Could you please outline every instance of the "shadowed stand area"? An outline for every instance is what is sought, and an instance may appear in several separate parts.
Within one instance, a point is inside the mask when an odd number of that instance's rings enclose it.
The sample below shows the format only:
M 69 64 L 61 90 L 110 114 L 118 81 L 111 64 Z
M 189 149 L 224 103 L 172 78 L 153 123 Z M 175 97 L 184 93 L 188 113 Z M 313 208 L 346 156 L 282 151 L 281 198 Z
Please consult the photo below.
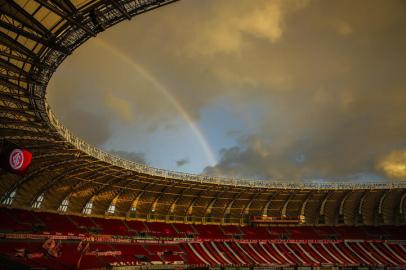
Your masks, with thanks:
M 121 268 L 125 269 L 150 268 L 201 268 L 210 267 L 277 268 L 308 267 L 330 269 L 334 267 L 341 268 L 356 268 L 360 267 L 398 269 L 406 267 L 406 243 L 405 226 L 382 226 L 378 227 L 362 226 L 342 226 L 338 227 L 324 226 L 314 227 L 306 226 L 300 227 L 278 226 L 264 227 L 242 226 L 198 225 L 179 223 L 147 222 L 130 220 L 89 217 L 0 208 L 0 218 L 5 221 L 0 228 L 1 232 L 0 249 L 3 261 L 10 261 L 10 268 L 21 265 L 28 268 L 61 269 L 98 269 Z

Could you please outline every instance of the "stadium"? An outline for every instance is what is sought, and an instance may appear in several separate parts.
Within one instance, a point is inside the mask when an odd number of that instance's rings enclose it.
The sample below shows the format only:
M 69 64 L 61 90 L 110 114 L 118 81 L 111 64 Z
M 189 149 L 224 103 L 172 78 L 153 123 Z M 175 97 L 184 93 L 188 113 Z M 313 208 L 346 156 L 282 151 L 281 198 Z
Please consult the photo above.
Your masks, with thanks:
M 0 126 L 3 154 L 11 148 L 22 148 L 4 159 L 6 163 L 28 151 L 33 157 L 26 174 L 17 171 L 24 169 L 17 159 L 10 165 L 13 172 L 4 168 L 0 169 L 0 269 L 283 269 L 406 269 L 406 182 L 370 183 L 299 183 L 240 180 L 182 173 L 153 168 L 116 157 L 91 146 L 75 136 L 60 123 L 48 106 L 45 98 L 48 82 L 60 64 L 81 44 L 114 25 L 140 14 L 176 2 L 172 0 L 36 0 L 24 1 L 3 0 L 0 4 Z

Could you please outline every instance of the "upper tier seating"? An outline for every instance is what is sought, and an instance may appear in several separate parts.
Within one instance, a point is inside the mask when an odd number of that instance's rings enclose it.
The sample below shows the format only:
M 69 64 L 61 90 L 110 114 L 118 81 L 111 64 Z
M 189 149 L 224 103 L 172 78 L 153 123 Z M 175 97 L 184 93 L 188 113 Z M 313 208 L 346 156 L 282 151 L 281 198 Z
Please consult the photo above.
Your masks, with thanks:
M 404 233 L 404 226 L 381 226 L 377 227 L 369 226 L 362 226 L 358 227 L 350 226 L 340 226 L 332 227 L 326 226 L 312 227 L 308 226 L 292 227 L 275 226 L 271 227 L 252 227 L 248 226 L 240 227 L 232 225 L 223 226 L 215 225 L 186 224 L 176 223 L 152 222 L 145 222 L 134 220 L 123 220 L 112 218 L 102 218 L 40 212 L 32 212 L 25 210 L 4 208 L 0 207 L 0 232 L 39 232 L 58 233 L 81 234 L 99 234 L 129 236 L 141 235 L 169 238 L 191 236 L 206 239 L 225 239 L 234 238 L 258 240 L 263 239 L 282 239 L 286 240 L 291 239 L 355 239 L 372 239 L 382 240 L 389 239 L 406 240 L 406 233 Z
M 148 229 L 149 234 L 159 237 L 180 237 L 180 236 L 175 230 L 172 226 L 171 224 L 160 222 L 149 222 L 149 223 L 145 225 L 147 226 L 149 230 Z
M 143 222 L 139 221 L 129 220 L 130 221 L 125 221 L 125 223 L 127 227 L 129 232 L 134 233 L 144 233 L 148 232 L 148 229 Z
M 194 225 L 195 230 L 196 230 L 199 237 L 204 238 L 211 238 L 209 239 L 218 238 L 226 238 L 226 237 L 223 232 L 218 225 Z
M 185 235 L 193 235 L 197 234 L 196 230 L 194 229 L 193 225 L 189 224 L 177 223 L 173 223 L 175 224 L 172 224 L 175 230 L 179 233 Z
M 122 220 L 116 219 L 114 219 L 92 218 L 93 222 L 98 225 L 96 226 L 100 228 L 101 228 L 101 232 L 104 234 L 115 235 L 121 235 L 126 236 L 124 235 L 129 235 L 128 227 L 126 226 Z

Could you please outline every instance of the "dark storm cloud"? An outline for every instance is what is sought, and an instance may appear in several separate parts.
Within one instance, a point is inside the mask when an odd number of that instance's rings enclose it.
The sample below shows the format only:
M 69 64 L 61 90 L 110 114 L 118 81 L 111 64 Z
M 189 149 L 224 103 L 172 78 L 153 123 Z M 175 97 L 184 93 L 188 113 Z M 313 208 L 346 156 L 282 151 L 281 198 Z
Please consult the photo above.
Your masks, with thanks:
M 406 1 L 277 1 L 260 0 L 214 1 L 183 1 L 138 17 L 131 23 L 124 23 L 100 37 L 122 52 L 127 58 L 146 68 L 198 122 L 202 110 L 220 98 L 232 100 L 237 108 L 245 111 L 245 103 L 256 104 L 264 111 L 255 128 L 240 138 L 237 146 L 222 151 L 219 165 L 205 169 L 205 173 L 236 176 L 292 179 L 315 178 L 331 178 L 357 175 L 393 178 L 406 178 L 405 154 L 406 150 L 406 48 Z M 75 69 L 64 69 L 64 76 L 84 76 L 80 80 L 86 86 L 59 83 L 67 112 L 78 108 L 77 102 L 67 102 L 72 95 L 88 101 L 88 111 L 95 107 L 94 96 L 102 96 L 98 117 L 104 117 L 106 125 L 104 132 L 99 133 L 97 128 L 87 131 L 97 137 L 101 134 L 103 138 L 110 136 L 109 127 L 116 121 L 129 122 L 137 120 L 154 127 L 166 125 L 169 120 L 177 116 L 160 93 L 133 70 L 94 43 L 86 49 L 87 62 L 77 61 Z M 89 70 L 99 70 L 94 74 L 80 75 L 85 67 Z M 84 126 L 71 127 L 78 135 Z M 101 58 L 107 58 L 104 65 L 99 63 Z M 74 122 L 72 118 L 62 122 Z
M 186 159 L 177 160 L 176 162 L 176 166 L 179 167 L 183 166 L 189 163 L 189 159 L 185 158 Z
M 339 167 L 346 162 L 336 160 L 332 158 L 322 157 L 314 154 L 314 150 L 307 150 L 313 146 L 303 142 L 289 148 L 282 152 L 273 152 L 275 147 L 254 136 L 249 136 L 241 140 L 239 146 L 224 149 L 220 152 L 221 158 L 216 166 L 210 166 L 206 167 L 203 173 L 210 175 L 231 176 L 241 178 L 270 179 L 284 181 L 300 181 L 304 180 L 309 181 L 315 180 L 334 181 L 375 181 L 385 178 L 381 175 L 374 172 L 374 165 L 371 161 L 362 167 L 358 167 L 354 170 L 347 168 Z

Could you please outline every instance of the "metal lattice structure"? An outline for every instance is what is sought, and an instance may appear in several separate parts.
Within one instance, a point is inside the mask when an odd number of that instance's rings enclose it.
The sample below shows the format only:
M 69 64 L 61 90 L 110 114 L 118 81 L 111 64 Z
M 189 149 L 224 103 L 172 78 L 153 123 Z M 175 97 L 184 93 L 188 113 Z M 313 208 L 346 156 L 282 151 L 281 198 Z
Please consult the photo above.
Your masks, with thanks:
M 74 213 L 90 213 L 94 215 L 111 215 L 123 218 L 133 218 L 182 222 L 246 224 L 250 216 L 304 217 L 304 224 L 310 225 L 364 224 L 371 225 L 404 223 L 406 215 L 406 182 L 366 184 L 337 183 L 303 184 L 284 182 L 241 180 L 186 174 L 157 169 L 118 158 L 94 148 L 73 135 L 59 123 L 47 105 L 45 98 L 47 84 L 60 63 L 85 41 L 119 22 L 175 1 L 170 0 L 2 0 L 0 7 L 0 136 L 23 146 L 33 153 L 33 161 L 28 173 L 22 177 L 0 170 L 0 202 L 10 207 L 23 208 L 38 208 L 49 211 L 66 211 Z

